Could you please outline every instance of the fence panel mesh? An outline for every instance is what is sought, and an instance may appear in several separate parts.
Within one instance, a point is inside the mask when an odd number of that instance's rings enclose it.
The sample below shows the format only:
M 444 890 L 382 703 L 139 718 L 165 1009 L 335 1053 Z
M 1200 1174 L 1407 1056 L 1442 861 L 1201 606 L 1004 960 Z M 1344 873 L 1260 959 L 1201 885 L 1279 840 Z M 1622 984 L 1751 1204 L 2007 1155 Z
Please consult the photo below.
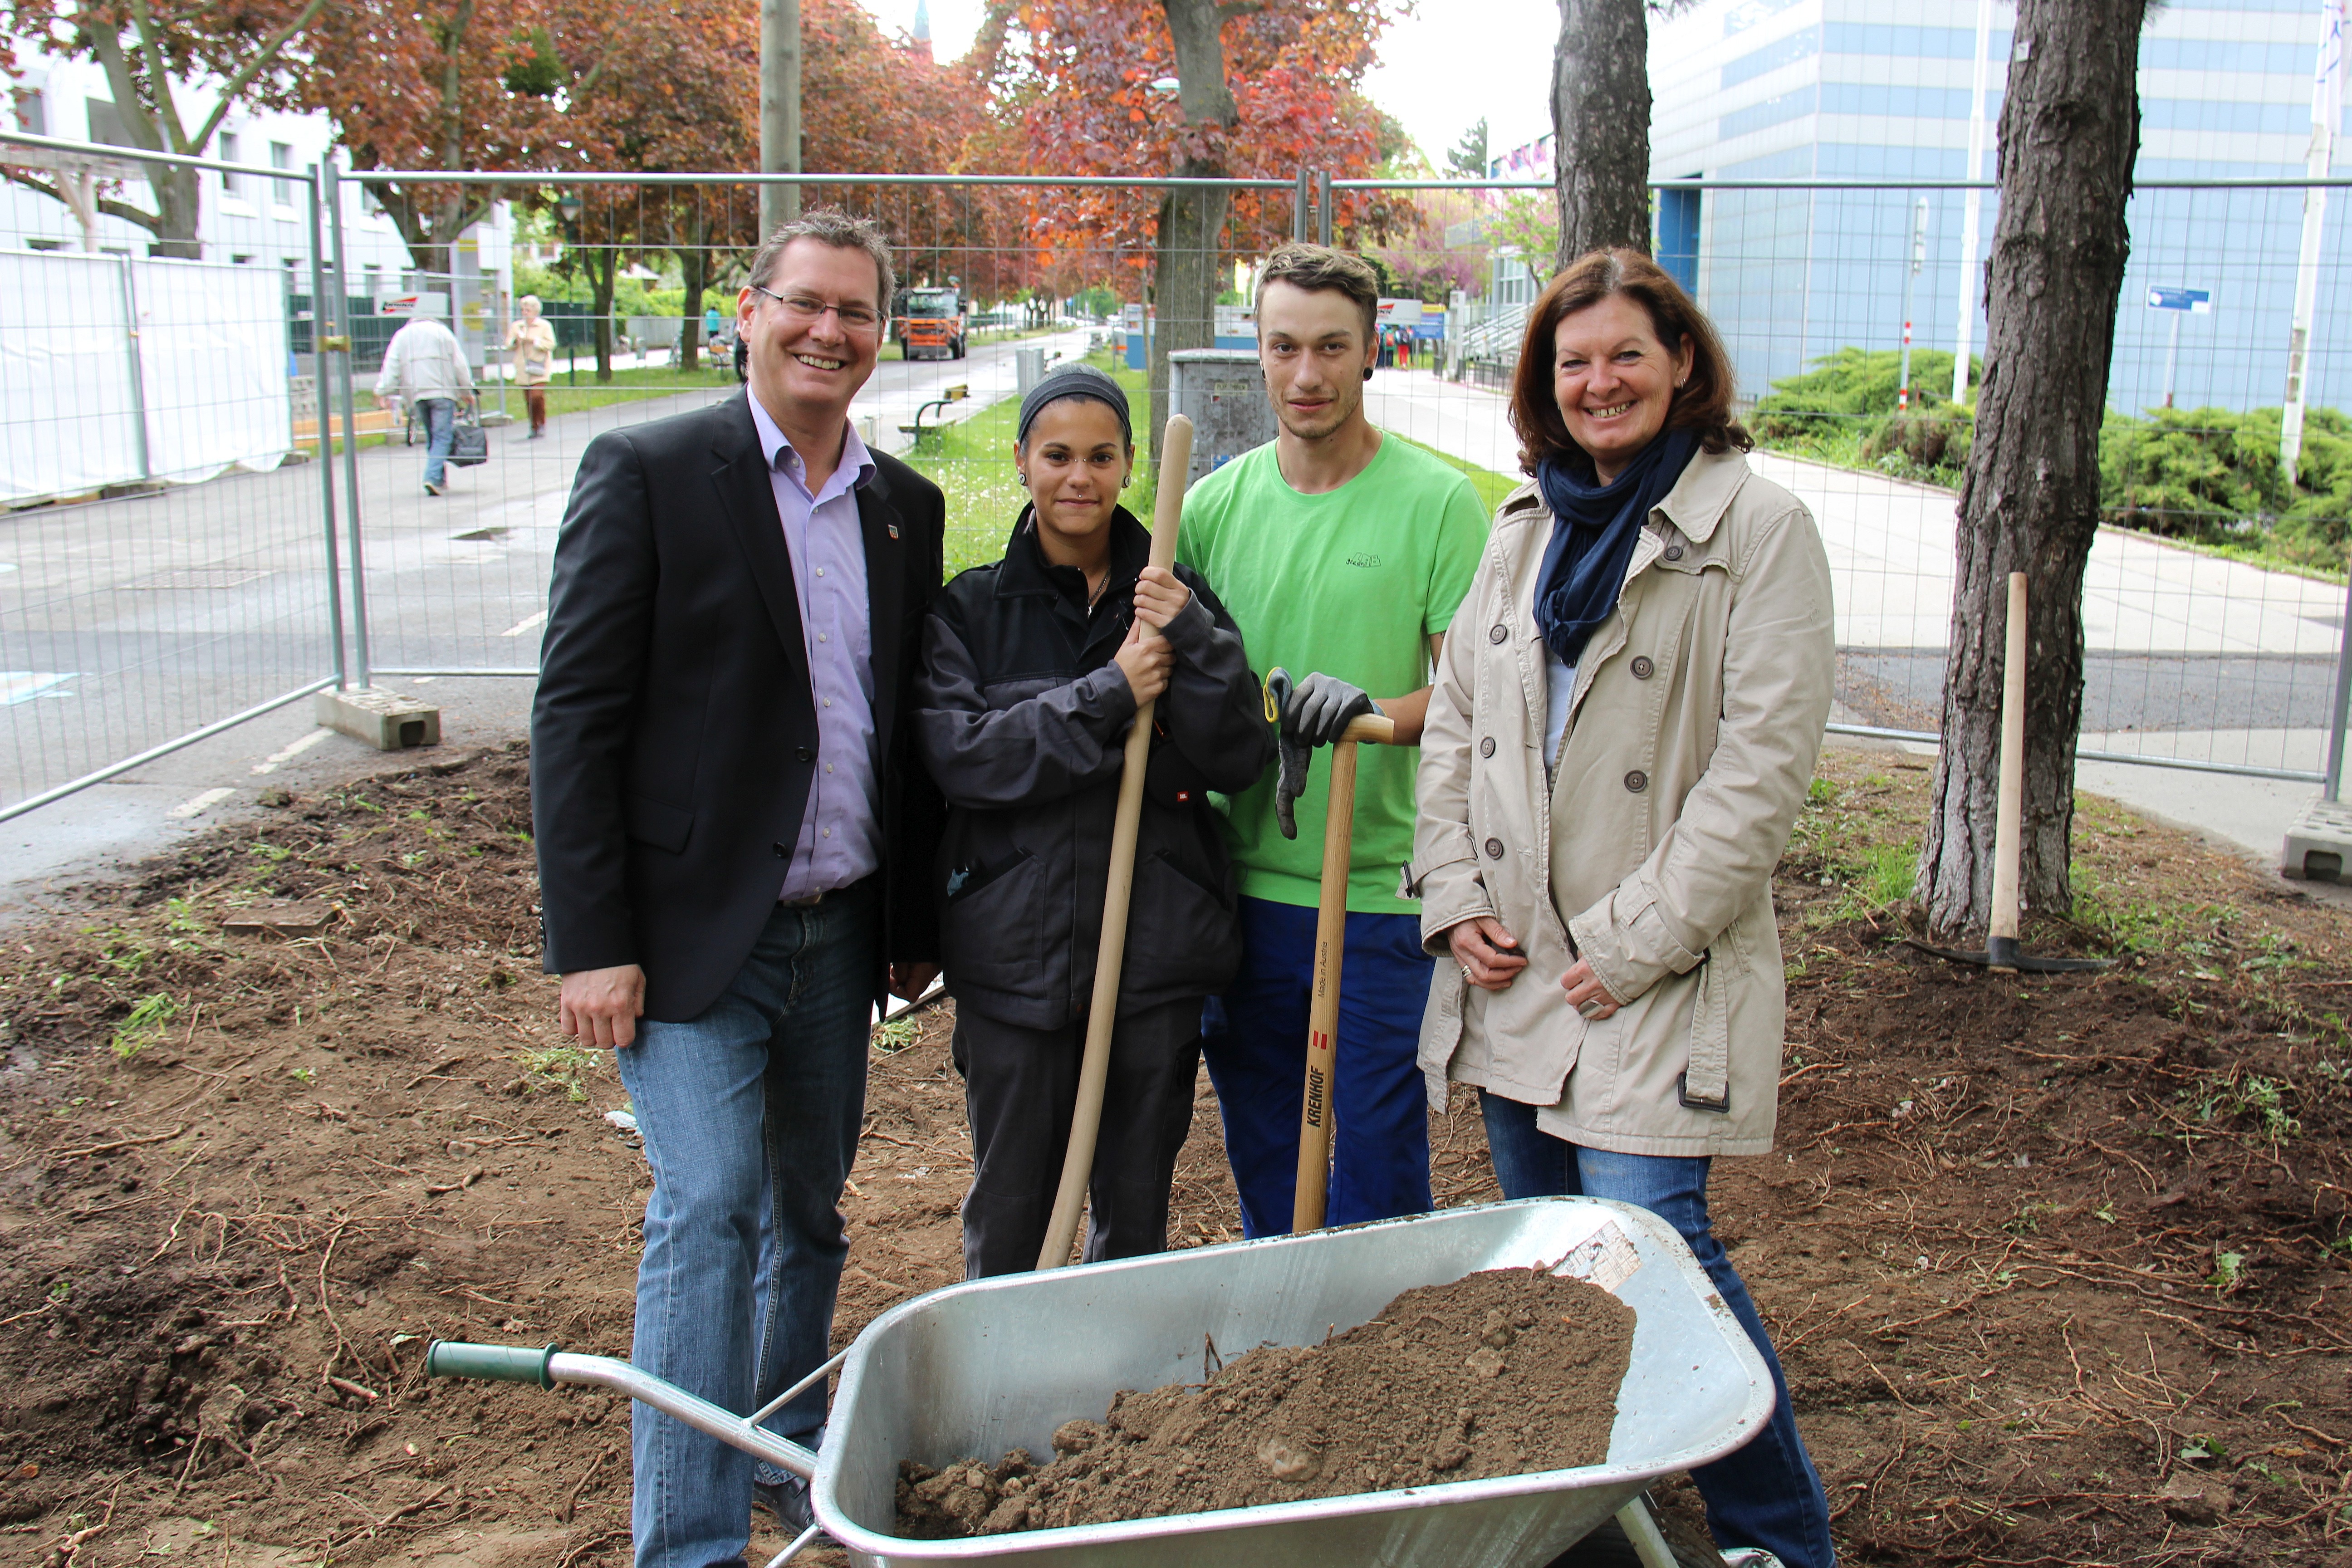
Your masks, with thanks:
M 334 668 L 315 384 L 291 342 L 289 298 L 297 272 L 271 266 L 64 248 L 42 233 L 0 232 L 0 815 L 11 815 L 65 787 L 263 706 L 297 699 L 331 679 Z

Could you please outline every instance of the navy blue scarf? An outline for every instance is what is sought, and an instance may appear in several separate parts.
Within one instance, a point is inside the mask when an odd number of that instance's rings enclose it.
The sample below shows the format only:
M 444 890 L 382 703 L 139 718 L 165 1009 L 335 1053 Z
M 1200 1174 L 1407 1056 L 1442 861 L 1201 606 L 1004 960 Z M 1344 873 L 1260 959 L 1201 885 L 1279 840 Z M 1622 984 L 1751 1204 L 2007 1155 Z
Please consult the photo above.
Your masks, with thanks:
M 1671 491 L 1701 445 L 1698 431 L 1673 428 L 1654 438 L 1613 480 L 1605 486 L 1580 476 L 1558 457 L 1546 457 L 1538 465 L 1537 476 L 1542 498 L 1557 521 L 1545 553 L 1534 603 L 1535 617 L 1546 642 L 1565 664 L 1575 665 L 1591 634 L 1615 608 L 1644 520 Z

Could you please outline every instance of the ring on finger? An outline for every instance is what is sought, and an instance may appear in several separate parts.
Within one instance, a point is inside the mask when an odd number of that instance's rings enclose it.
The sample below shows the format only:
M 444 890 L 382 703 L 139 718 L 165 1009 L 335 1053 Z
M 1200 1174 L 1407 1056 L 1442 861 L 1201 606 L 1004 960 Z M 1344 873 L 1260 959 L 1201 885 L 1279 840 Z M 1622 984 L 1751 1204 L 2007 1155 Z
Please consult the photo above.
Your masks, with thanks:
M 1589 1020 L 1595 1019 L 1607 1005 L 1598 997 L 1589 999 L 1576 1005 L 1580 1016 Z

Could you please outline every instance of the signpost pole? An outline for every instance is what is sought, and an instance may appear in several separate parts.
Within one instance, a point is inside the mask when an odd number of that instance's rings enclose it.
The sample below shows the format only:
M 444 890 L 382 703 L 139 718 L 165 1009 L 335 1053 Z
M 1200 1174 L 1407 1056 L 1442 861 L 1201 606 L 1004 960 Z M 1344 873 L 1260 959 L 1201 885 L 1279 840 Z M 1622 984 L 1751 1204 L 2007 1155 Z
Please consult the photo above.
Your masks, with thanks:
M 2168 339 L 2165 375 L 2163 406 L 2168 410 L 2174 408 L 2175 371 L 2181 315 L 2185 312 L 2176 311 L 2171 312 L 2172 317 Z
M 1965 193 L 1958 308 L 1958 321 L 1951 399 L 1956 405 L 1966 402 L 1970 365 L 1972 331 L 1978 289 L 1977 255 L 1979 240 L 1983 192 L 1972 187 Z M 1966 178 L 1972 182 L 1981 179 L 1987 132 L 1985 103 L 1990 74 L 1989 49 L 1994 7 L 1993 0 L 1979 0 L 1969 121 L 1969 134 Z
M 1907 411 L 1910 402 L 1914 289 L 1924 263 L 1929 205 L 1927 198 L 1921 195 L 1915 205 L 1909 263 L 1906 275 L 1903 314 L 1904 320 L 1897 411 Z

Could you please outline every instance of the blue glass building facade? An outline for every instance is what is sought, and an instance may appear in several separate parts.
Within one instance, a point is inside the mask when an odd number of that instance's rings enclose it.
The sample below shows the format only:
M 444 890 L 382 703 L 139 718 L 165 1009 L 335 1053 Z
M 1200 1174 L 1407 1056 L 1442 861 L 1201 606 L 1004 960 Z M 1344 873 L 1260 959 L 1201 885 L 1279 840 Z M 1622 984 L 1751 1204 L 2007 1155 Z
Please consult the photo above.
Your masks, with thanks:
M 1652 29 L 1654 178 L 1943 181 L 1967 177 L 1978 0 L 1908 0 L 1897 23 L 1865 0 L 1709 0 Z M 1950 351 L 1961 310 L 1963 192 L 1890 190 L 1663 191 L 1657 207 L 1657 253 L 1695 291 L 1726 333 L 1748 396 L 1841 347 L 1899 348 L 1916 201 L 1929 202 L 1927 255 L 1913 290 L 1914 344 Z M 2109 405 L 2131 413 L 2162 403 L 2173 314 L 2147 308 L 2150 286 L 2210 289 L 2214 312 L 2182 321 L 2174 377 L 2176 405 L 2243 408 L 2281 403 L 2303 211 L 2302 190 L 2141 189 L 2130 204 L 2131 257 L 2120 302 Z M 2319 23 L 2315 0 L 2175 0 L 2150 19 L 2140 47 L 2141 141 L 2137 181 L 2301 177 L 2305 166 Z M 2329 200 L 2313 348 L 2311 403 L 2352 407 L 2352 189 Z M 2002 92 L 2013 43 L 2013 5 L 1996 5 L 1988 37 L 1983 178 L 1994 175 Z M 1976 277 L 1993 240 L 1999 195 L 1982 195 Z M 1981 304 L 1972 307 L 1971 347 L 1983 352 Z M 2335 172 L 2352 173 L 2340 141 Z

